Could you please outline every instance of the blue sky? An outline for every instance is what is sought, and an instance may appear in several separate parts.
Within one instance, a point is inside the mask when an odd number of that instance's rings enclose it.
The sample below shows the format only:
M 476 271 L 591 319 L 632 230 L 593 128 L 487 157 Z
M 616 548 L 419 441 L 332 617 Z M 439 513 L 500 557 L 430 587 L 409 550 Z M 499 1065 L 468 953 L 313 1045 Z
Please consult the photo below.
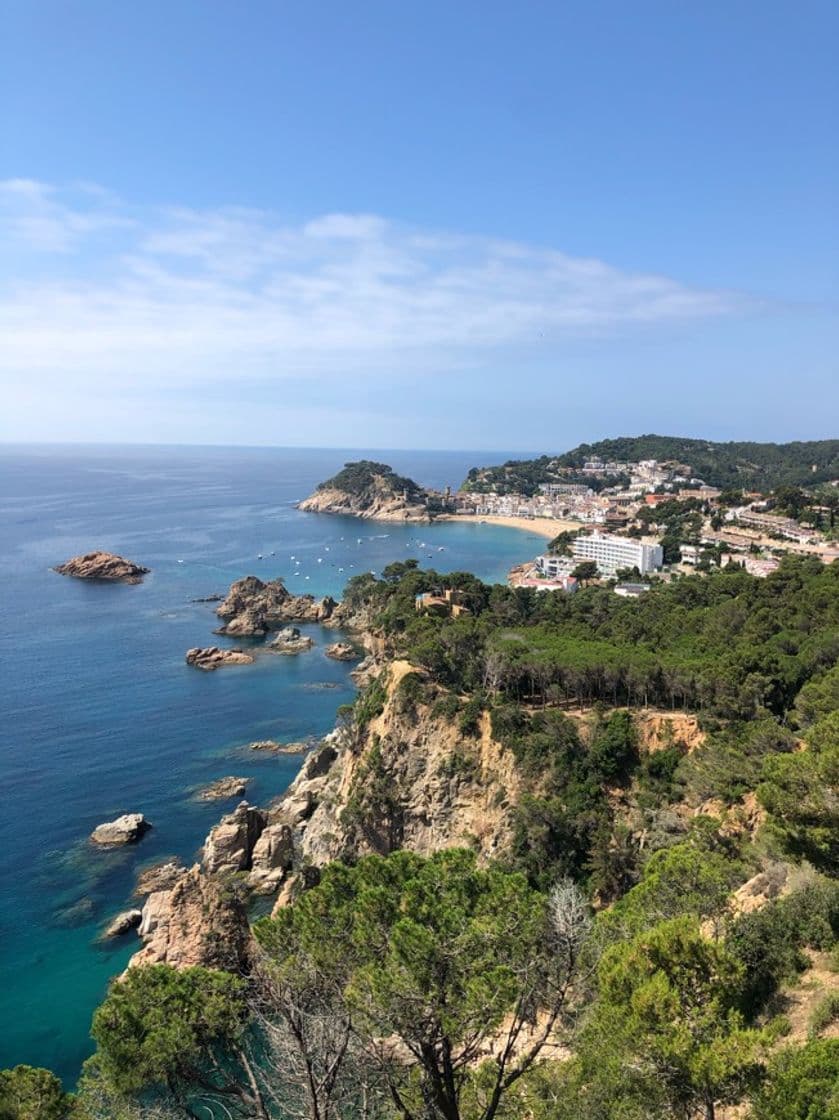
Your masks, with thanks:
M 839 413 L 837 354 L 838 6 L 817 0 L 483 3 L 182 0 L 125 5 L 106 0 L 6 0 L 0 54 L 0 439 L 551 449 L 610 435 L 655 431 L 725 438 L 790 439 L 835 436 Z

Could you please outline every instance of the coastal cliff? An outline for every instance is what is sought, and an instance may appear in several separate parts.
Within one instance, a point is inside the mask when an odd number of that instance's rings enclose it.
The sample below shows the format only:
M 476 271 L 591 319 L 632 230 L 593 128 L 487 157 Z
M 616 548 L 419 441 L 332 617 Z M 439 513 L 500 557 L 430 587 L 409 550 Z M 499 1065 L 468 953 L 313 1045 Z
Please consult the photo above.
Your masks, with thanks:
M 366 460 L 349 463 L 334 477 L 320 484 L 314 493 L 299 504 L 298 508 L 307 512 L 338 514 L 373 520 L 395 522 L 430 522 L 439 502 L 438 497 L 409 478 L 399 476 L 388 465 Z

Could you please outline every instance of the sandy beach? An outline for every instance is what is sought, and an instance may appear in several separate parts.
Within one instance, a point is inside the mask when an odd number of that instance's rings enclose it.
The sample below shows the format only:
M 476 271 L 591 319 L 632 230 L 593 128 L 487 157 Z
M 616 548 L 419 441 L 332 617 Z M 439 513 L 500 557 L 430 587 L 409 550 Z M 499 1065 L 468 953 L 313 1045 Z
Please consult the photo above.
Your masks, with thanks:
M 569 520 L 545 518 L 507 517 L 489 515 L 480 517 L 471 515 L 455 514 L 448 514 L 435 520 L 477 524 L 484 523 L 523 530 L 551 539 L 564 531 L 577 531 L 583 527 L 581 523 Z

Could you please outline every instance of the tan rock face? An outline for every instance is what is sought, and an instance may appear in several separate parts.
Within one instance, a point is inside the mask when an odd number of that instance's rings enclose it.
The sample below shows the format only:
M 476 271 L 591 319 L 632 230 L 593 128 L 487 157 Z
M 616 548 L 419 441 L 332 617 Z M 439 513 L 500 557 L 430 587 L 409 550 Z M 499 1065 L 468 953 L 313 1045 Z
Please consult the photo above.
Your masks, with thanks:
M 132 909 L 118 914 L 109 924 L 102 935 L 103 939 L 110 939 L 124 935 L 133 929 L 137 928 L 140 924 L 142 919 L 142 912 L 138 909 Z
M 284 655 L 293 656 L 311 649 L 314 645 L 314 640 L 307 635 L 302 635 L 299 629 L 295 627 L 286 627 L 279 631 L 276 637 L 270 642 L 270 649 L 274 652 Z
M 229 887 L 212 877 L 203 875 L 197 866 L 189 870 L 170 891 L 154 892 L 145 903 L 138 932 L 145 946 L 131 958 L 130 967 L 164 963 L 180 969 L 197 965 L 236 972 L 247 971 L 253 946 L 244 903 Z
M 327 646 L 325 652 L 326 656 L 332 659 L 340 661 L 354 661 L 360 659 L 360 655 L 353 646 L 348 643 L 338 642 Z
M 257 893 L 273 893 L 278 887 L 293 864 L 294 850 L 292 828 L 286 823 L 276 823 L 267 825 L 254 845 L 251 858 L 251 868 L 247 882 L 249 888 Z
M 389 666 L 390 678 L 384 711 L 366 729 L 360 744 L 334 735 L 328 745 L 312 755 L 272 815 L 294 827 L 301 861 L 319 868 L 334 859 L 404 847 L 424 855 L 451 846 L 474 846 L 485 860 L 501 853 L 509 843 L 512 835 L 512 809 L 521 787 L 513 756 L 492 738 L 488 715 L 483 717 L 478 737 L 463 737 L 455 720 L 435 715 L 429 705 L 406 711 L 399 697 L 399 681 L 414 668 L 404 661 Z
M 238 665 L 253 664 L 254 658 L 240 649 L 223 649 L 219 647 L 196 647 L 187 651 L 185 658 L 187 664 L 203 671 L 212 671 L 228 665 Z
M 91 841 L 102 846 L 114 846 L 135 843 L 152 827 L 141 812 L 124 815 L 110 822 L 106 822 L 98 826 L 91 835 Z
M 365 519 L 393 522 L 413 522 L 428 523 L 430 519 L 425 503 L 408 501 L 400 494 L 396 494 L 383 480 L 362 495 L 351 494 L 339 489 L 324 487 L 299 504 L 298 509 L 308 512 L 347 515 Z
M 75 557 L 53 568 L 57 573 L 80 579 L 95 581 L 135 583 L 141 582 L 144 575 L 149 573 L 150 569 L 136 564 L 120 556 L 103 551 L 96 551 Z
M 234 812 L 224 817 L 209 833 L 203 849 L 202 868 L 207 874 L 232 873 L 250 870 L 253 850 L 267 823 L 267 814 L 243 801 L 237 807 Z
M 168 891 L 186 874 L 186 869 L 177 859 L 173 858 L 155 863 L 140 870 L 133 893 L 135 897 L 143 897 L 157 891 Z
M 330 596 L 318 601 L 311 595 L 295 596 L 289 592 L 281 579 L 265 582 L 252 575 L 233 583 L 225 599 L 217 609 L 216 614 L 226 623 L 218 632 L 233 636 L 251 636 L 260 637 L 271 631 L 280 629 L 290 622 L 326 622 L 334 615 L 337 605 Z

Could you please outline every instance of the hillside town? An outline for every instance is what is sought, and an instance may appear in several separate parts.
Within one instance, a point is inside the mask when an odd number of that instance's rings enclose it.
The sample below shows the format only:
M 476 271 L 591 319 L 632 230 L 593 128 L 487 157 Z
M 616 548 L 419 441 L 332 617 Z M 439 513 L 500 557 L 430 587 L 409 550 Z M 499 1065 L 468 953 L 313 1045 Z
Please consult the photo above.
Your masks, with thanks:
M 459 516 L 556 522 L 561 531 L 544 554 L 511 572 L 511 581 L 519 585 L 573 591 L 580 585 L 580 569 L 588 579 L 639 579 L 635 588 L 622 581 L 615 589 L 621 594 L 642 593 L 652 579 L 670 579 L 681 573 L 734 564 L 761 578 L 775 571 L 784 553 L 816 555 L 827 564 L 839 558 L 839 536 L 835 524 L 839 502 L 839 482 L 824 484 L 814 493 L 789 487 L 767 494 L 754 491 L 720 490 L 693 476 L 689 465 L 672 461 L 606 461 L 594 457 L 567 473 L 569 480 L 541 483 L 534 494 L 462 491 L 448 497 L 449 507 Z M 790 515 L 791 504 L 798 516 Z

